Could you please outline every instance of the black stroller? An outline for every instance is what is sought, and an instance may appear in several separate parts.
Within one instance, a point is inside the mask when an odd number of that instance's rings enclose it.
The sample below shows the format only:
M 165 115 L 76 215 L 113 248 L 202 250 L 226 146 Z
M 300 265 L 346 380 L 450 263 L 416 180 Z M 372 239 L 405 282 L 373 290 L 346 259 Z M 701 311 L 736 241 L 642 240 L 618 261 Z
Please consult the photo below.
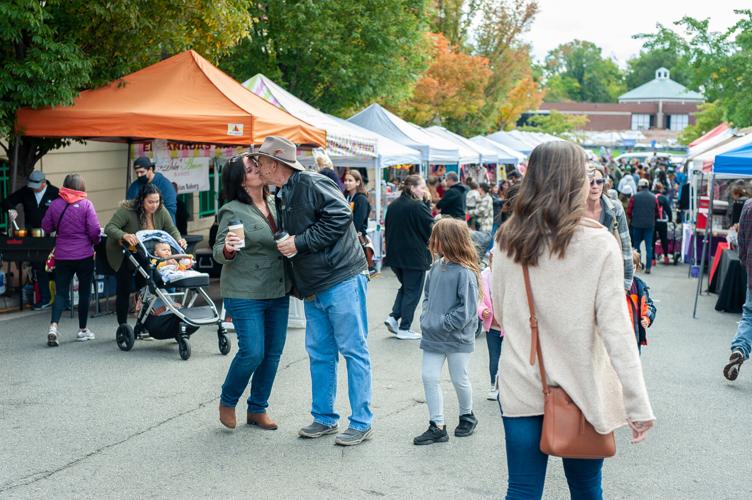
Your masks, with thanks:
M 231 351 L 231 343 L 216 307 L 204 288 L 209 285 L 209 275 L 190 270 L 179 273 L 168 273 L 164 275 L 157 270 L 157 265 L 165 260 L 156 257 L 153 250 L 156 243 L 168 243 L 175 253 L 169 259 L 177 259 L 188 257 L 174 239 L 167 232 L 156 230 L 148 230 L 135 233 L 140 243 L 133 251 L 125 244 L 122 251 L 140 275 L 146 279 L 146 286 L 139 292 L 141 308 L 137 315 L 136 323 L 133 328 L 127 324 L 119 325 L 116 334 L 117 346 L 124 351 L 129 351 L 134 347 L 135 339 L 145 334 L 159 340 L 174 339 L 178 342 L 179 356 L 186 361 L 191 355 L 189 338 L 200 326 L 217 325 L 218 344 L 220 353 L 226 355 Z

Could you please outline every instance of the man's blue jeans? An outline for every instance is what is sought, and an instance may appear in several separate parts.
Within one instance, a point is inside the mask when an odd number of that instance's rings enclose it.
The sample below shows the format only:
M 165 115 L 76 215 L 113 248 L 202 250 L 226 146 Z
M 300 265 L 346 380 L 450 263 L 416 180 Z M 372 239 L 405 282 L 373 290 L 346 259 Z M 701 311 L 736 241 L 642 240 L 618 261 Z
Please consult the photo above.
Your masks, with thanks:
M 640 247 L 643 241 L 645 242 L 646 252 L 640 254 L 646 258 L 646 262 L 645 266 L 646 270 L 650 270 L 652 266 L 653 255 L 655 227 L 643 228 L 636 228 L 632 227 L 632 240 L 633 248 L 640 251 Z
M 506 500 L 523 500 L 540 499 L 543 493 L 548 457 L 539 450 L 543 418 L 542 415 L 531 417 L 503 417 L 508 471 L 508 487 Z M 572 500 L 602 500 L 601 484 L 603 459 L 566 459 L 562 461 Z
M 245 390 L 252 375 L 251 391 L 247 403 L 249 413 L 264 413 L 268 405 L 268 401 L 286 339 L 289 307 L 289 297 L 285 296 L 280 298 L 260 300 L 224 298 L 224 306 L 231 318 L 236 330 L 238 345 L 237 352 L 231 364 L 222 387 L 220 402 L 222 406 L 234 408 Z
M 747 287 L 746 294 L 746 299 L 742 311 L 742 316 L 738 326 L 737 332 L 731 343 L 731 350 L 740 350 L 743 354 L 745 360 L 748 359 L 752 350 L 752 291 Z
M 339 416 L 334 407 L 336 398 L 338 357 L 340 352 L 346 361 L 350 408 L 352 413 L 349 419 L 349 427 L 362 432 L 370 428 L 373 416 L 370 407 L 372 388 L 371 368 L 367 342 L 368 333 L 366 303 L 367 276 L 357 275 L 318 293 L 304 303 L 306 319 L 306 348 L 309 355 L 312 386 L 312 414 L 314 421 L 329 426 L 338 424 Z

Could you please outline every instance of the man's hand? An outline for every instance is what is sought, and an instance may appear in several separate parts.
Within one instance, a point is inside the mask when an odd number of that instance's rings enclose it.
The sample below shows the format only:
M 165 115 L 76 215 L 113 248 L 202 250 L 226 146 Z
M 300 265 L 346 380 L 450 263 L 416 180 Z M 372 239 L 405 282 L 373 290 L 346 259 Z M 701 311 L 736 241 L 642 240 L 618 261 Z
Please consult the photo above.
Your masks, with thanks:
M 10 221 L 13 222 L 18 217 L 18 213 L 15 209 L 12 209 L 8 210 L 8 213 Z
M 286 257 L 291 257 L 297 253 L 297 249 L 295 245 L 295 236 L 290 236 L 290 237 L 281 242 L 277 242 L 277 247 L 280 253 Z
M 644 317 L 641 321 L 641 326 L 642 324 L 643 328 L 648 328 L 650 325 L 650 321 L 648 317 Z
M 183 238 L 182 238 L 178 240 L 178 244 L 182 247 L 180 248 L 186 249 L 187 247 L 187 241 Z

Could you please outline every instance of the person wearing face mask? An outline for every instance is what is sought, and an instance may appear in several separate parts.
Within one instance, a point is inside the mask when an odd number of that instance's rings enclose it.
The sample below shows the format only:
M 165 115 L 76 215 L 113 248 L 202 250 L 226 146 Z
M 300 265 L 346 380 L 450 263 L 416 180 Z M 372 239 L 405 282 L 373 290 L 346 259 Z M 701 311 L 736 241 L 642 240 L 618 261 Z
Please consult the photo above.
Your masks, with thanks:
M 52 201 L 58 198 L 60 190 L 46 180 L 45 174 L 39 170 L 34 170 L 29 176 L 26 185 L 11 194 L 2 201 L 2 210 L 8 212 L 9 222 L 13 223 L 18 217 L 17 206 L 22 205 L 24 212 L 24 227 L 28 229 L 42 227 L 42 221 Z M 31 266 L 37 277 L 40 293 L 40 301 L 32 305 L 35 310 L 45 309 L 50 306 L 51 296 L 49 286 L 50 275 L 45 270 L 45 262 L 32 262 Z
M 586 216 L 601 223 L 616 237 L 621 247 L 624 266 L 624 287 L 626 291 L 631 288 L 634 274 L 634 269 L 632 255 L 632 246 L 628 223 L 624 209 L 621 203 L 616 202 L 603 193 L 606 180 L 605 171 L 601 165 L 592 165 L 588 170 L 588 178 L 590 186 L 586 203 Z
M 155 172 L 155 164 L 148 157 L 142 156 L 134 161 L 133 166 L 136 179 L 128 188 L 126 196 L 126 200 L 132 200 L 137 198 L 140 192 L 145 185 L 150 184 L 156 186 L 161 194 L 164 207 L 166 208 L 174 223 L 176 223 L 177 201 L 177 194 L 172 182 L 160 173 Z

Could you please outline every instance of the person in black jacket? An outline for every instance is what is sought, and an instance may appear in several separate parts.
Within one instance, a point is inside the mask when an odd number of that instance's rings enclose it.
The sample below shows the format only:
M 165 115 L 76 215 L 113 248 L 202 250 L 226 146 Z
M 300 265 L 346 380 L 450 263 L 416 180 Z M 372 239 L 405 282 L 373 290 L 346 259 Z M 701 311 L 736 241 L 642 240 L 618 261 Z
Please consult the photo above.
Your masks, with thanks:
M 278 251 L 290 260 L 292 277 L 299 295 L 305 298 L 306 332 L 306 348 L 309 354 L 312 385 L 312 423 L 298 430 L 301 437 L 316 438 L 337 432 L 339 416 L 335 409 L 338 358 L 341 353 L 346 363 L 351 413 L 348 429 L 336 435 L 335 444 L 346 446 L 356 445 L 371 438 L 373 414 L 370 408 L 372 391 L 370 358 L 366 340 L 368 332 L 366 302 L 368 275 L 366 259 L 352 223 L 352 213 L 342 193 L 334 182 L 319 173 L 307 171 L 296 159 L 296 146 L 285 138 L 269 136 L 255 155 L 262 181 L 279 187 L 276 200 L 281 230 L 289 234 L 276 237 Z
M 44 216 L 53 200 L 59 197 L 59 190 L 46 180 L 44 173 L 39 170 L 33 170 L 29 176 L 26 185 L 11 194 L 2 201 L 2 210 L 8 212 L 11 224 L 17 218 L 18 214 L 16 210 L 17 205 L 22 204 L 24 212 L 24 228 L 41 228 Z M 35 310 L 45 309 L 50 306 L 51 296 L 49 287 L 50 275 L 45 271 L 45 262 L 32 262 L 31 266 L 36 277 L 40 293 L 40 301 L 32 305 Z
M 344 193 L 347 201 L 350 205 L 353 215 L 353 224 L 357 233 L 366 237 L 367 232 L 369 216 L 371 208 L 368 200 L 367 191 L 362 178 L 359 172 L 355 170 L 348 170 L 344 177 L 344 184 L 345 188 Z
M 453 172 L 449 172 L 446 177 L 445 181 L 448 188 L 443 197 L 435 206 L 439 209 L 442 215 L 464 220 L 466 216 L 466 197 L 468 189 L 459 182 L 458 175 Z
M 661 243 L 661 248 L 663 256 L 663 262 L 666 266 L 669 264 L 668 237 L 668 223 L 673 221 L 673 217 L 670 198 L 666 193 L 666 187 L 660 182 L 656 184 L 657 201 L 661 209 L 660 215 L 655 225 L 656 233 Z
M 385 321 L 388 330 L 401 340 L 420 339 L 421 335 L 410 330 L 416 308 L 421 298 L 425 279 L 425 272 L 431 267 L 431 257 L 428 246 L 433 220 L 430 211 L 422 201 L 426 186 L 425 181 L 418 175 L 411 175 L 405 178 L 400 196 L 388 206 L 385 218 L 386 260 L 399 281 L 401 286 L 397 293 L 391 312 Z

